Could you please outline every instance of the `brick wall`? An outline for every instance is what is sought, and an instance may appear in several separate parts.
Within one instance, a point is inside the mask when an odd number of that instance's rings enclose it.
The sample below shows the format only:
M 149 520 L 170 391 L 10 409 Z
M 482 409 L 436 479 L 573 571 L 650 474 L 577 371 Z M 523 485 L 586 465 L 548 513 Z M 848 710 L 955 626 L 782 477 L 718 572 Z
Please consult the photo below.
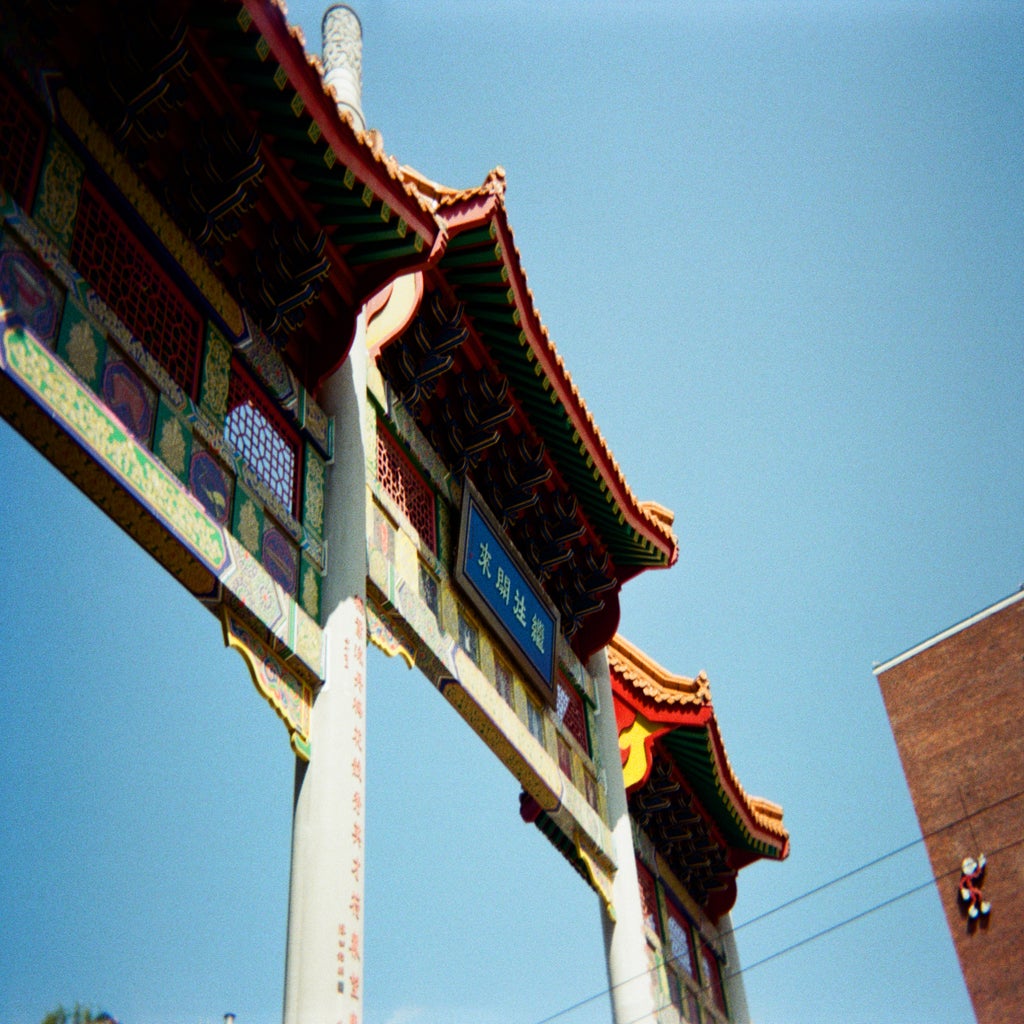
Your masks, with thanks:
M 878 678 L 947 919 L 979 1024 L 1024 1020 L 1024 786 L 1024 594 L 1011 602 L 878 671 Z M 989 858 L 982 889 L 992 906 L 989 918 L 972 925 L 956 897 L 962 859 L 982 853 Z

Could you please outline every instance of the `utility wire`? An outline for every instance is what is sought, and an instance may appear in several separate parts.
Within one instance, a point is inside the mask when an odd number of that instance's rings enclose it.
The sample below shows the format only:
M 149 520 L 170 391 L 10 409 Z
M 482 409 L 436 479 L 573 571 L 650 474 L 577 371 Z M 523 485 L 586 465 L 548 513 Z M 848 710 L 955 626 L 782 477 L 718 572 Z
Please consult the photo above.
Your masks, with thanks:
M 775 914 L 894 857 L 935 836 L 965 822 L 970 826 L 970 819 L 1004 804 L 1024 796 L 1024 790 L 1019 790 L 972 812 L 966 813 L 959 818 L 937 828 L 908 843 L 828 881 L 735 926 L 723 935 L 734 934 L 741 929 Z M 973 841 L 974 835 L 972 827 L 971 832 Z
M 867 916 L 919 891 L 961 872 L 960 866 L 934 876 L 926 881 L 859 913 L 826 928 L 781 950 L 771 954 L 752 964 L 728 974 L 728 978 L 739 976 L 787 953 Z M 992 857 L 1024 843 L 1024 838 L 1012 841 L 989 852 Z
M 750 965 L 729 973 L 723 980 L 727 980 L 737 977 L 819 939 L 923 890 L 944 879 L 959 873 L 958 867 L 931 878 L 895 896 L 889 898 L 871 907 L 802 939 L 782 949 L 770 954 Z M 1019 839 L 991 851 L 992 857 L 1024 843 L 1024 839 Z M 646 1013 L 626 1024 L 639 1024 L 650 1015 Z M 654 1009 L 655 1016 L 673 1004 L 669 1003 Z M 702 996 L 708 989 L 708 984 L 703 984 L 697 992 Z M 661 966 L 657 965 L 646 973 L 651 973 Z M 559 1016 L 570 1011 L 566 1010 L 554 1016 Z
M 1003 804 L 1024 796 L 1024 790 L 1018 790 L 970 813 L 966 814 L 864 864 L 811 889 L 724 932 L 723 937 L 733 934 L 741 929 L 777 913 L 855 876 L 908 850 L 930 838 Z M 737 976 L 810 942 L 921 890 L 956 872 L 957 868 L 940 875 L 878 905 L 837 924 L 740 970 L 729 974 L 728 978 Z M 678 956 L 669 956 L 657 965 L 638 975 L 601 990 L 535 1023 L 547 1024 L 613 992 L 618 988 L 631 983 L 677 960 Z M 993 855 L 1024 841 L 1018 840 L 994 851 Z

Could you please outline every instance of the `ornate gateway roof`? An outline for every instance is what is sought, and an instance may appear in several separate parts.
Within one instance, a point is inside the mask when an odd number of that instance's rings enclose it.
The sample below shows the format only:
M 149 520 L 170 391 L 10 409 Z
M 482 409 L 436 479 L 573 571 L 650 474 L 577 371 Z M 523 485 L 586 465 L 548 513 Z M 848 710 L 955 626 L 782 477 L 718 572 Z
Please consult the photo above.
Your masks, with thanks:
M 376 134 L 359 130 L 346 112 L 340 112 L 319 60 L 305 54 L 302 33 L 287 23 L 283 4 L 261 0 L 168 0 L 150 4 L 85 1 L 70 5 L 11 0 L 14 16 L 6 25 L 13 38 L 36 41 L 46 50 L 34 59 L 35 66 L 61 68 L 61 77 L 47 84 L 64 119 L 79 118 L 82 106 L 97 123 L 76 128 L 108 137 L 150 193 L 149 206 L 160 204 L 184 233 L 182 244 L 212 269 L 210 291 L 236 290 L 262 331 L 288 358 L 310 391 L 347 355 L 355 317 L 362 304 L 395 274 L 425 262 L 446 236 L 427 203 L 401 179 L 396 162 L 384 156 Z M 238 338 L 248 333 L 238 306 L 219 310 Z
M 34 40 L 45 51 L 33 65 L 61 69 L 43 88 L 73 133 L 100 163 L 129 167 L 133 182 L 120 184 L 134 207 L 120 212 L 130 220 L 157 224 L 161 244 L 182 264 L 240 352 L 269 340 L 310 393 L 346 357 L 358 311 L 390 281 L 417 271 L 425 288 L 417 321 L 383 350 L 381 368 L 457 479 L 469 478 L 553 597 L 577 652 L 587 655 L 610 639 L 618 623 L 618 590 L 643 568 L 672 565 L 678 550 L 665 509 L 637 501 L 563 365 L 535 309 L 504 207 L 504 172 L 494 171 L 480 188 L 459 192 L 433 185 L 385 155 L 379 134 L 362 130 L 342 106 L 318 58 L 306 55 L 302 33 L 287 23 L 283 4 L 266 0 L 166 0 L 153 4 L 84 0 L 72 6 L 11 0 L 14 39 Z M 94 45 L 82 46 L 97 23 L 106 26 Z
M 440 187 L 405 167 L 402 174 L 433 207 L 447 237 L 444 252 L 423 279 L 425 294 L 419 318 L 381 349 L 381 367 L 387 379 L 457 477 L 469 479 L 485 499 L 560 609 L 565 632 L 582 658 L 605 645 L 615 631 L 619 618 L 618 592 L 624 582 L 646 568 L 671 566 L 678 558 L 678 544 L 671 530 L 672 512 L 636 499 L 539 318 L 506 214 L 504 170 L 497 168 L 479 188 L 460 191 Z
M 780 806 L 745 793 L 729 763 L 713 708 L 707 678 L 703 672 L 694 679 L 672 675 L 619 635 L 615 636 L 608 649 L 624 773 L 631 814 L 696 901 L 715 919 L 730 909 L 735 899 L 737 871 L 758 858 L 784 859 L 790 850 Z

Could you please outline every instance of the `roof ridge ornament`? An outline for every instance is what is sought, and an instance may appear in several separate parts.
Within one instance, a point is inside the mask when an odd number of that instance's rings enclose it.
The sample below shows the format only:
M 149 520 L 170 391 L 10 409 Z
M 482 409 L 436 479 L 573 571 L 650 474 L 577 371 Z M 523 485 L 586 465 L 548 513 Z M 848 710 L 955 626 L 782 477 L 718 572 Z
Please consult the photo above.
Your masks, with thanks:
M 362 35 L 361 24 L 355 12 L 348 5 L 336 4 L 327 9 L 322 22 L 324 83 L 333 89 L 339 113 L 347 113 L 352 117 L 355 128 L 366 131 L 366 123 L 362 108 L 361 94 L 362 82 Z
M 708 676 L 703 669 L 693 678 L 671 673 L 643 651 L 617 632 L 609 643 L 607 651 L 609 662 L 630 684 L 657 704 L 668 706 L 687 706 L 693 708 L 711 707 L 712 701 Z
M 446 205 L 488 196 L 496 196 L 503 204 L 506 193 L 507 177 L 504 167 L 499 165 L 490 170 L 481 185 L 463 189 L 446 186 L 434 181 L 416 169 L 408 165 L 402 165 L 397 169 L 402 181 L 415 189 L 418 194 L 432 204 L 435 210 L 442 204 Z
M 506 193 L 507 177 L 506 172 L 503 166 L 498 165 L 489 172 L 481 188 L 503 199 Z

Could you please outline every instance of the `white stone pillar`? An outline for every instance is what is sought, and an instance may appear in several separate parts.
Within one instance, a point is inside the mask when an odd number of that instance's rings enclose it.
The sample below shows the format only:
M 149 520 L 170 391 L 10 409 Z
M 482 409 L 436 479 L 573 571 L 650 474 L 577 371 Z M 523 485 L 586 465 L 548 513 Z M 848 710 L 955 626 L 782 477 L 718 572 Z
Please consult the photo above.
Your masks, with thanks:
M 750 1024 L 750 1016 L 746 996 L 742 968 L 732 922 L 731 914 L 727 914 L 718 923 L 722 938 L 726 962 L 722 970 L 722 979 L 730 1020 L 734 1024 Z
M 349 358 L 328 381 L 322 398 L 325 411 L 334 418 L 334 461 L 328 472 L 325 499 L 325 534 L 329 561 L 323 589 L 327 676 L 312 707 L 309 764 L 297 761 L 284 999 L 284 1024 L 361 1024 L 363 999 L 363 950 L 364 844 L 366 660 L 365 594 L 366 578 L 366 368 L 365 323 L 360 314 Z
M 617 870 L 613 882 L 612 902 L 616 920 L 612 921 L 601 903 L 610 994 L 615 1024 L 656 1024 L 655 980 L 650 974 L 639 884 L 619 748 L 609 667 L 605 650 L 601 650 L 589 660 L 588 669 L 594 680 L 600 706 L 595 717 L 597 743 L 606 780 L 607 807 Z

